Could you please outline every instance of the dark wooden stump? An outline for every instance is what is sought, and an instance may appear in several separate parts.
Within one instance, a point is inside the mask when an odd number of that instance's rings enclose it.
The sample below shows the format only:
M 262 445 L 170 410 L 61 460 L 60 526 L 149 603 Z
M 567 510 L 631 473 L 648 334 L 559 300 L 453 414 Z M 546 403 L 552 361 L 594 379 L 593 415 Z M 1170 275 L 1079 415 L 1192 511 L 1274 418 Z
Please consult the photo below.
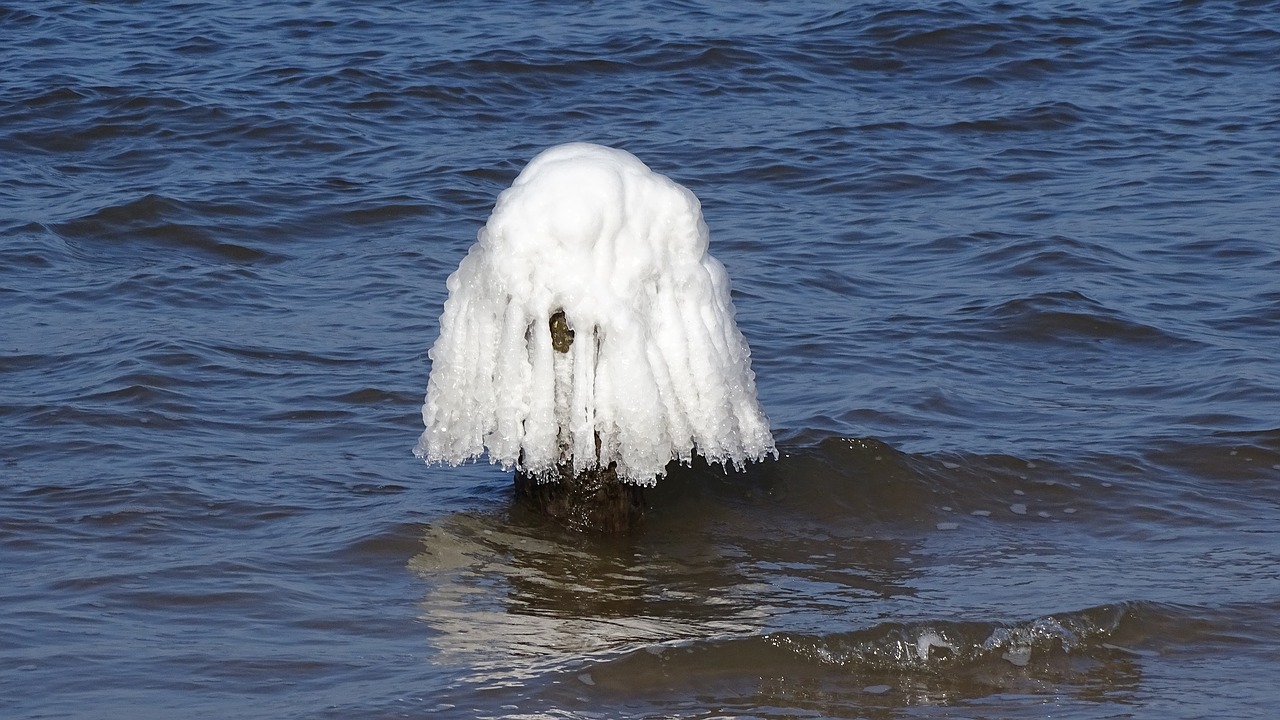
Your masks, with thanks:
M 642 487 L 620 481 L 613 463 L 606 468 L 593 467 L 579 474 L 574 472 L 572 460 L 567 459 L 559 465 L 553 478 L 536 478 L 517 471 L 515 478 L 516 497 L 540 513 L 550 517 L 575 531 L 608 534 L 625 533 L 638 526 L 644 517 L 645 507 Z M 558 310 L 549 317 L 553 349 L 558 353 L 568 353 L 575 334 L 562 310 Z M 596 450 L 598 459 L 600 439 L 596 437 Z
M 549 517 L 575 531 L 605 534 L 623 534 L 639 526 L 645 516 L 645 506 L 642 486 L 620 482 L 613 468 L 594 468 L 575 475 L 571 466 L 560 466 L 557 479 L 543 482 L 522 472 L 515 473 L 516 497 L 539 513 Z

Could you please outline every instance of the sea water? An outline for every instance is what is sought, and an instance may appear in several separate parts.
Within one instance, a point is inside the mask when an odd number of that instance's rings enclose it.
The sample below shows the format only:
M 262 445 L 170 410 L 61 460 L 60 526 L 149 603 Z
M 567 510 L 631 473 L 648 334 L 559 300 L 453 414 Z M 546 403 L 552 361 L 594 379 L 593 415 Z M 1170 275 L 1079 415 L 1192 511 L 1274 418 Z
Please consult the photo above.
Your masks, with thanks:
M 227 3 L 8 3 L 0 13 L 0 712 L 5 718 L 772 717 L 1271 717 L 1280 662 L 1280 203 L 1280 9 L 1274 2 L 1214 2 L 750 4 Z M 511 504 L 511 474 L 487 463 L 431 467 L 412 455 L 447 283 L 518 172 L 545 148 L 579 140 L 624 149 L 699 198 L 714 257 L 723 264 L 780 457 L 727 474 L 716 466 L 675 467 L 646 495 L 651 511 L 637 534 L 603 541 L 563 532 Z

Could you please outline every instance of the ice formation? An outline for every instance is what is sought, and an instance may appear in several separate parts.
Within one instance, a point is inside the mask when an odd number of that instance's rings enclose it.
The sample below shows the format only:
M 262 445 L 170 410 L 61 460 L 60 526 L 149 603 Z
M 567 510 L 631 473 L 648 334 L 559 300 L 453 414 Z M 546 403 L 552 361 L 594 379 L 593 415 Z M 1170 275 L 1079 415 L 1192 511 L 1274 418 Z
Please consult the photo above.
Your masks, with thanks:
M 767 420 L 757 400 L 749 348 L 735 323 L 728 276 L 722 264 L 707 253 L 709 238 L 697 198 L 689 190 L 652 170 L 628 152 L 583 142 L 552 147 L 534 158 L 498 199 L 490 218 L 456 271 L 450 277 L 439 337 L 429 353 L 432 365 L 423 412 L 425 428 L 414 453 L 430 462 L 461 463 L 488 452 L 489 460 L 542 479 L 554 479 L 558 464 L 571 462 L 575 473 L 615 463 L 619 480 L 651 486 L 674 458 L 689 463 L 694 452 L 713 462 L 738 466 L 776 453 Z M 574 335 L 567 353 L 554 349 L 549 319 L 562 310 Z

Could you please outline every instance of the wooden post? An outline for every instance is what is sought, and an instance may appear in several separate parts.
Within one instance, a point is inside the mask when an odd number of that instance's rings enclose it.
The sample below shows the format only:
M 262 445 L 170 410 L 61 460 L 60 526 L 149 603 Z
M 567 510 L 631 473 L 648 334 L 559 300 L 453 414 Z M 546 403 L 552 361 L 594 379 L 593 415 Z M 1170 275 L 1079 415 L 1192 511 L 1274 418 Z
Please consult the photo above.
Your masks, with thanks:
M 517 470 L 515 477 L 516 496 L 522 502 L 576 531 L 610 534 L 625 533 L 638 526 L 644 517 L 645 507 L 642 486 L 619 481 L 614 462 L 604 468 L 596 466 L 579 473 L 574 473 L 572 457 L 566 457 L 558 464 L 555 479 L 537 479 Z M 567 354 L 575 337 L 563 310 L 557 310 L 549 319 L 553 350 L 561 354 Z M 597 460 L 599 455 L 600 438 L 596 435 Z

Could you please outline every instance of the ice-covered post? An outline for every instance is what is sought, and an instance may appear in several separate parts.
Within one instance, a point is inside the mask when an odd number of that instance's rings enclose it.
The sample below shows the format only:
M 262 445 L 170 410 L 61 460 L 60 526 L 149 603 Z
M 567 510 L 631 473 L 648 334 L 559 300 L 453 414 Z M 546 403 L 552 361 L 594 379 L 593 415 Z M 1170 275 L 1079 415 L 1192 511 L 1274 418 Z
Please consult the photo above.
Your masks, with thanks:
M 457 464 L 482 455 L 516 473 L 518 493 L 577 530 L 623 531 L 643 515 L 640 488 L 655 485 L 673 459 L 688 464 L 695 453 L 712 462 L 736 466 L 776 453 L 768 423 L 757 401 L 748 345 L 735 324 L 727 272 L 707 251 L 709 237 L 697 199 L 688 189 L 653 171 L 626 151 L 577 142 L 552 148 L 533 159 L 500 198 L 476 242 L 450 279 L 423 410 L 425 429 L 414 452 L 428 461 Z

